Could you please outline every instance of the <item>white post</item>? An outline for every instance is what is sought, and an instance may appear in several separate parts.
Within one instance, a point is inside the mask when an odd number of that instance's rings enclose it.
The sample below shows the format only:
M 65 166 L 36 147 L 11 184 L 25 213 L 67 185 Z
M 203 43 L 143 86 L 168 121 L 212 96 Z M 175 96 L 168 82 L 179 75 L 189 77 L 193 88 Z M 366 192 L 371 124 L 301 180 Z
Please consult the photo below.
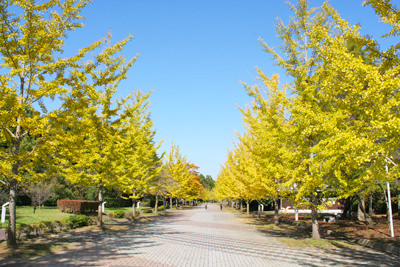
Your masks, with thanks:
M 392 213 L 391 200 L 390 185 L 388 181 L 387 183 L 387 192 L 388 204 L 389 218 L 390 224 L 391 236 L 393 239 L 394 235 L 394 231 L 393 224 Z M 386 164 L 386 171 L 388 174 L 388 167 Z
M 264 210 L 264 205 L 263 204 L 259 204 L 261 205 L 261 211 L 263 214 Z
M 10 203 L 8 202 L 2 205 L 1 221 L 1 223 L 5 223 L 6 213 L 6 206 Z
M 140 202 L 141 204 L 140 200 L 138 203 L 137 201 L 137 208 L 140 208 Z
M 105 210 L 105 205 L 107 202 L 106 201 L 102 203 L 102 212 L 106 211 Z
M 295 221 L 298 221 L 298 210 L 296 207 L 295 212 Z

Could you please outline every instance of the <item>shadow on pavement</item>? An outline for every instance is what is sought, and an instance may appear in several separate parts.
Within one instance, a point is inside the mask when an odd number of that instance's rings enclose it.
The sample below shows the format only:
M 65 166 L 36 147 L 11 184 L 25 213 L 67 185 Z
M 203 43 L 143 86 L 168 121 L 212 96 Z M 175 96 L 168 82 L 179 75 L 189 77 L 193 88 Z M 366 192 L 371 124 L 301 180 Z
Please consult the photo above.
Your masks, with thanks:
M 60 244 L 66 243 L 71 244 L 76 244 L 76 247 L 53 253 L 43 256 L 37 257 L 32 259 L 20 258 L 7 258 L 0 261 L 0 266 L 82 266 L 82 264 L 86 266 L 100 266 L 104 265 L 101 261 L 112 261 L 119 260 L 140 255 L 136 252 L 137 248 L 152 247 L 156 248 L 159 244 L 146 238 L 153 235 L 166 235 L 179 234 L 179 232 L 160 232 L 160 225 L 167 223 L 172 220 L 178 220 L 186 215 L 179 213 L 173 213 L 151 218 L 151 221 L 127 221 L 121 222 L 115 221 L 105 225 L 103 228 L 96 227 L 92 227 L 88 230 L 81 229 L 32 239 L 45 244 L 55 243 Z

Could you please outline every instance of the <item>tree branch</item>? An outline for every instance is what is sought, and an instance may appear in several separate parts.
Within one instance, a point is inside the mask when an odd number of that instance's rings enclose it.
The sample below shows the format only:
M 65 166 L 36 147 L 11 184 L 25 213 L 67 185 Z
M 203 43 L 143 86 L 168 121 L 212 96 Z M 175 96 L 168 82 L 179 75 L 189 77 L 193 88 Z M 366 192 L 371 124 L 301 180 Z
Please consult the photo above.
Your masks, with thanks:
M 394 166 L 399 167 L 398 164 L 397 164 L 391 159 L 385 155 L 383 154 L 379 154 L 382 156 L 388 161 L 394 165 Z
M 16 139 L 16 136 L 11 132 L 12 131 L 8 129 L 10 128 L 5 127 L 4 128 L 9 135 L 14 139 Z

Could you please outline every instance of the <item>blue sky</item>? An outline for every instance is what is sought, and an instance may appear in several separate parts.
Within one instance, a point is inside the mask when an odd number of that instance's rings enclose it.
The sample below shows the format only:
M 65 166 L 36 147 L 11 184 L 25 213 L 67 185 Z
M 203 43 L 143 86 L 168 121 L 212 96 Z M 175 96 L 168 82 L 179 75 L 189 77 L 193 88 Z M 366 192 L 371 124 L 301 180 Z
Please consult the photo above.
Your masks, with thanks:
M 221 164 L 225 161 L 227 149 L 232 147 L 232 142 L 236 131 L 243 132 L 241 114 L 237 106 L 243 107 L 250 101 L 240 81 L 250 84 L 257 83 L 255 66 L 260 67 L 268 76 L 278 72 L 283 77 L 283 71 L 274 66 L 271 56 L 263 51 L 257 38 L 261 38 L 272 46 L 280 45 L 275 29 L 276 18 L 280 17 L 286 22 L 292 14 L 283 0 L 149 0 L 96 0 L 83 11 L 85 27 L 69 34 L 65 49 L 69 54 L 103 37 L 111 30 L 113 35 L 113 41 L 118 41 L 132 34 L 134 39 L 123 52 L 127 57 L 140 56 L 129 73 L 129 79 L 123 82 L 119 89 L 119 94 L 124 97 L 134 90 L 153 91 L 151 98 L 151 110 L 154 128 L 157 132 L 156 141 L 164 140 L 161 151 L 169 151 L 172 142 L 180 146 L 181 152 L 191 162 L 200 167 L 200 173 L 212 175 L 215 180 Z M 346 19 L 353 23 L 361 23 L 364 33 L 379 37 L 387 28 L 382 26 L 371 8 L 362 6 L 362 0 L 332 0 L 331 4 Z M 320 5 L 323 1 L 313 0 L 310 5 Z

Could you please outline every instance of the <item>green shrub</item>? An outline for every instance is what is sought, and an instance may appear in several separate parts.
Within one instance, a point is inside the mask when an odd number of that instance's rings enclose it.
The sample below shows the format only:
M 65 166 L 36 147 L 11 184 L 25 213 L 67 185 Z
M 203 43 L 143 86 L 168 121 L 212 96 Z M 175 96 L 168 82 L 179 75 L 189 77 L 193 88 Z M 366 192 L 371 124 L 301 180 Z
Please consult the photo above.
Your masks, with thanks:
M 150 208 L 145 208 L 147 209 L 143 209 L 143 213 L 151 213 L 154 211 Z
M 20 240 L 20 237 L 22 233 L 24 233 L 25 228 L 29 225 L 22 223 L 20 225 L 19 223 L 16 227 L 17 233 L 17 240 Z
M 40 232 L 40 228 L 41 228 L 40 222 L 35 223 L 30 225 L 31 226 L 33 231 L 31 232 L 34 232 L 35 235 L 38 236 Z
M 89 225 L 90 221 L 90 217 L 85 215 L 72 215 L 74 216 L 70 216 L 67 220 L 68 223 L 71 228 L 76 228 L 85 226 Z
M 125 214 L 125 211 L 123 210 L 117 210 L 112 213 L 112 217 L 117 218 L 123 218 Z
M 164 210 L 164 206 L 160 206 L 156 209 L 159 211 L 160 211 Z
M 66 220 L 66 219 L 64 220 L 59 220 L 55 221 L 55 226 L 58 231 L 61 231 L 66 228 L 68 224 Z
M 52 221 L 43 221 L 44 227 L 45 227 L 44 230 L 45 232 L 50 231 L 48 232 L 53 232 L 55 225 Z
M 90 220 L 89 221 L 89 225 L 96 225 L 98 222 L 98 217 L 96 216 L 89 216 Z

